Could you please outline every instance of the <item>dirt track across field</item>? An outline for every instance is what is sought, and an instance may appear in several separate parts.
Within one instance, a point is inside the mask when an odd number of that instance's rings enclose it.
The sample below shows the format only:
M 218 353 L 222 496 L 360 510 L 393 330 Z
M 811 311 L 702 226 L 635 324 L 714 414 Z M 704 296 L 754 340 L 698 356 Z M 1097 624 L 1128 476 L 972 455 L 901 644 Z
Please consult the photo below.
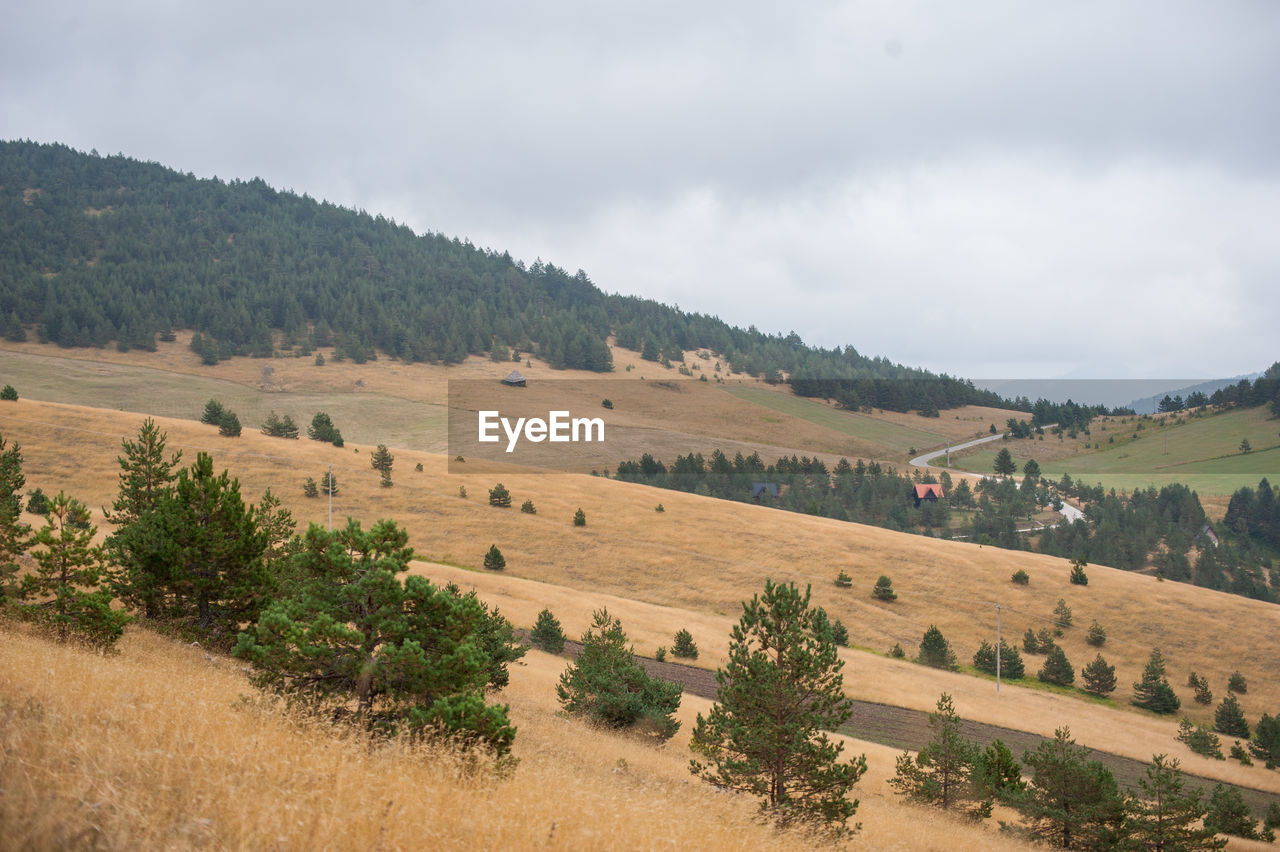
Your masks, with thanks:
M 927 712 L 873 702 L 853 700 L 853 716 L 838 732 L 858 739 L 913 751 L 917 750 L 932 738 Z M 679 683 L 692 695 L 715 700 L 717 687 L 714 672 L 683 664 L 638 657 L 651 675 Z M 1003 741 L 1018 759 L 1048 739 L 1040 735 L 964 719 L 961 729 L 966 737 L 984 747 L 998 739 Z M 1146 762 L 1090 748 L 1090 759 L 1100 761 L 1113 773 L 1122 789 L 1136 791 L 1138 779 L 1146 775 Z M 1261 818 L 1277 796 L 1265 791 L 1229 784 L 1238 788 L 1255 816 Z M 1188 786 L 1202 790 L 1206 798 L 1217 782 L 1202 776 L 1183 774 Z M 576 658 L 581 648 L 580 642 L 566 641 L 565 654 Z

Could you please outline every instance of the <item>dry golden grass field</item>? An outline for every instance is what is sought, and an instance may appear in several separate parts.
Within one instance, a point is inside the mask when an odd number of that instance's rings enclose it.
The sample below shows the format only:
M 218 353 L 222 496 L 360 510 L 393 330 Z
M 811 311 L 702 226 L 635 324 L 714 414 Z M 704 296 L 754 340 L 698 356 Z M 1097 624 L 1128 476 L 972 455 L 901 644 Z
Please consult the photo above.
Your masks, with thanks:
M 1193 703 L 1185 680 L 1191 669 L 1206 675 L 1217 698 L 1235 668 L 1249 680 L 1241 702 L 1250 721 L 1280 709 L 1275 647 L 1280 607 L 1092 565 L 1087 588 L 1068 584 L 1065 560 L 926 538 L 576 474 L 546 474 L 473 459 L 449 466 L 448 456 L 404 447 L 438 447 L 447 373 L 439 368 L 236 359 L 218 367 L 221 382 L 247 400 L 293 393 L 350 402 L 342 411 L 361 422 L 344 446 L 266 438 L 248 418 L 241 438 L 225 438 L 191 419 L 209 395 L 201 369 L 184 345 L 154 355 L 101 353 L 101 362 L 53 365 L 84 370 L 84 400 L 102 404 L 94 373 L 134 388 L 146 365 L 168 362 L 143 393 L 168 394 L 184 382 L 194 388 L 192 413 L 157 420 L 186 463 L 201 449 L 240 480 L 248 501 L 270 488 L 302 524 L 328 520 L 328 504 L 302 495 L 301 482 L 333 468 L 340 488 L 332 507 L 333 523 L 393 517 L 408 530 L 426 576 L 473 588 L 521 627 L 549 606 L 575 637 L 600 605 L 619 615 L 639 652 L 649 654 L 687 627 L 702 651 L 698 665 L 713 669 L 722 662 L 741 601 L 761 589 L 765 577 L 812 585 L 814 601 L 848 626 L 853 648 L 843 651 L 847 693 L 856 698 L 928 711 L 948 691 L 965 718 L 1048 735 L 1067 723 L 1080 743 L 1141 760 L 1166 751 L 1197 774 L 1280 794 L 1280 773 L 1197 757 L 1174 739 L 1177 721 L 1136 710 L 1127 700 L 1152 647 L 1161 647 L 1187 716 L 1205 722 L 1213 711 Z M 750 804 L 711 791 L 686 776 L 688 723 L 707 702 L 686 695 L 681 735 L 661 748 L 583 727 L 556 714 L 553 684 L 564 662 L 532 651 L 501 700 L 511 703 L 521 767 L 509 778 L 460 773 L 450 755 L 405 747 L 370 748 L 309 727 L 254 700 L 238 664 L 131 629 L 117 658 L 46 645 L 17 628 L 3 626 L 0 719 L 6 789 L 0 801 L 0 825 L 18 848 L 62 848 L 99 841 L 108 848 L 419 847 L 472 848 L 785 848 L 809 844 L 755 825 Z M 115 495 L 121 438 L 136 436 L 142 414 L 25 398 L 0 404 L 0 436 L 22 445 L 28 489 L 64 490 L 93 507 L 96 524 Z M 1060 641 L 1077 671 L 1096 654 L 1083 635 L 1095 618 L 1109 634 L 1103 653 L 1116 667 L 1120 688 L 1108 703 L 1010 683 L 997 695 L 991 678 L 932 670 L 884 656 L 895 641 L 913 655 L 926 628 L 936 623 L 967 663 L 981 640 L 995 640 L 996 603 L 1007 642 L 1046 624 L 1059 597 L 1071 605 L 1075 624 Z M 860 786 L 862 834 L 854 845 L 902 849 L 1014 848 L 995 833 L 900 804 L 885 785 L 895 754 L 883 746 L 850 741 L 852 753 L 867 753 L 871 769 Z M 779 413 L 686 378 L 680 393 L 701 394 L 688 430 L 669 439 L 678 452 L 694 450 L 728 418 L 743 446 L 778 447 Z M 620 360 L 618 376 L 636 376 L 613 400 L 636 429 L 660 429 L 665 415 L 655 388 Z M 420 442 L 381 437 L 381 401 L 398 399 L 435 413 Z M 48 374 L 51 348 L 29 346 L 0 351 L 0 381 L 21 361 L 33 377 Z M 967 437 L 1000 412 L 972 409 L 923 424 L 950 437 Z M 854 440 L 811 420 L 789 418 L 781 426 L 795 446 Z M 395 487 L 382 489 L 367 457 L 378 440 L 393 445 Z M 502 481 L 515 507 L 530 498 L 538 514 L 488 506 L 487 490 Z M 495 365 L 474 358 L 447 376 L 490 379 Z M 478 571 L 485 550 L 496 542 L 508 560 L 503 573 Z M 880 573 L 890 575 L 900 599 L 887 605 L 869 594 Z M 264 365 L 284 390 L 258 389 Z M 589 400 L 598 385 L 579 375 L 578 398 Z M 1008 581 L 1020 567 L 1032 576 L 1026 588 Z M 854 578 L 849 590 L 831 582 L 841 569 Z M 278 407 L 305 425 L 311 411 Z M 580 506 L 588 525 L 571 525 Z M 1032 673 L 1042 658 L 1025 657 Z
M 379 745 L 292 717 L 253 692 L 239 663 L 135 629 L 128 633 L 117 656 L 104 657 L 32 637 L 25 630 L 0 623 L 0 827 L 6 849 L 457 849 L 779 849 L 813 849 L 812 839 L 759 825 L 751 801 L 716 791 L 688 775 L 687 729 L 709 702 L 688 696 L 681 705 L 682 732 L 662 746 L 592 728 L 558 714 L 552 689 L 566 661 L 533 651 L 513 673 L 511 685 L 500 695 L 519 731 L 514 750 L 521 763 L 506 776 L 473 767 L 446 749 L 394 743 Z M 847 754 L 867 754 L 870 769 L 859 784 L 861 832 L 850 845 L 878 849 L 994 850 L 1026 848 L 989 830 L 900 803 L 885 783 L 896 755 L 882 746 L 846 740 Z
M 318 368 L 312 358 L 234 359 L 206 368 L 188 348 L 189 334 L 160 345 L 156 353 L 61 349 L 47 345 L 0 342 L 0 377 L 19 388 L 22 397 L 195 420 L 209 397 L 219 399 L 240 415 L 246 429 L 256 429 L 269 410 L 290 415 L 304 427 L 316 410 L 327 411 L 349 441 L 443 453 L 449 449 L 444 421 L 450 404 L 472 411 L 501 399 L 505 414 L 545 416 L 550 409 L 567 409 L 590 416 L 607 414 L 610 428 L 608 447 L 579 446 L 577 470 L 613 469 L 619 461 L 648 452 L 665 461 L 692 451 L 758 452 L 767 463 L 794 453 L 819 455 L 832 464 L 842 456 L 882 460 L 905 467 L 907 446 L 896 436 L 922 430 L 920 449 L 933 434 L 937 445 L 984 431 L 990 422 L 1002 424 L 1013 412 L 977 407 L 959 409 L 938 420 L 884 411 L 873 416 L 839 413 L 826 403 L 797 399 L 786 390 L 740 374 L 715 373 L 716 360 L 686 353 L 691 377 L 638 358 L 637 354 L 614 347 L 616 370 L 610 374 L 552 370 L 534 358 L 530 364 L 496 363 L 476 356 L 454 367 L 381 361 L 361 364 L 331 361 Z M 504 389 L 497 382 L 514 367 L 530 379 L 525 389 Z M 607 396 L 615 405 L 608 413 L 600 405 Z M 752 396 L 738 396 L 730 391 L 747 390 Z
M 394 517 L 405 526 L 421 559 L 441 563 L 422 570 L 475 587 L 526 627 L 541 607 L 550 605 L 573 635 L 585 628 L 590 611 L 604 602 L 622 608 L 625 625 L 643 654 L 669 643 L 674 630 L 687 626 L 704 652 L 700 664 L 714 668 L 726 653 L 728 632 L 743 599 L 761 588 L 765 577 L 812 585 L 814 600 L 847 625 L 856 650 L 848 651 L 850 695 L 928 711 L 944 689 L 956 695 L 968 718 L 1050 734 L 1058 724 L 1070 723 L 1082 742 L 1143 760 L 1159 749 L 1179 755 L 1198 772 L 1280 790 L 1280 774 L 1197 758 L 1173 740 L 1177 722 L 1130 708 L 1128 698 L 1152 647 L 1161 647 L 1188 716 L 1205 722 L 1213 710 L 1194 704 L 1184 683 L 1191 669 L 1204 674 L 1219 697 L 1231 670 L 1242 671 L 1251 688 L 1241 699 L 1248 717 L 1280 711 L 1274 652 L 1280 608 L 1248 599 L 1092 565 L 1088 587 L 1069 585 L 1065 560 L 957 542 L 949 542 L 582 475 L 518 473 L 491 463 L 466 463 L 466 474 L 449 474 L 443 457 L 397 450 L 393 488 L 381 488 L 367 460 L 370 447 L 272 439 L 247 430 L 241 438 L 221 438 L 213 428 L 185 420 L 160 420 L 171 449 L 182 449 L 186 461 L 203 448 L 240 479 L 247 500 L 271 487 L 300 522 L 327 522 L 328 505 L 300 493 L 303 476 L 319 478 L 331 463 L 340 488 L 333 505 L 334 520 Z M 896 641 L 913 654 L 925 629 L 936 623 L 966 663 L 982 639 L 995 639 L 995 603 L 1002 604 L 1002 633 L 1015 645 L 1026 627 L 1044 627 L 1060 597 L 1072 607 L 1075 625 L 1060 641 L 1077 670 L 1097 652 L 1084 642 L 1084 631 L 1095 618 L 1108 632 L 1104 655 L 1116 666 L 1120 687 L 1110 704 L 1007 684 L 998 697 L 988 678 L 928 670 L 883 656 Z M 120 439 L 135 434 L 143 418 L 125 413 L 21 400 L 0 407 L 0 434 L 22 445 L 29 488 L 63 489 L 94 507 L 108 505 L 114 494 Z M 530 498 L 538 514 L 488 506 L 487 490 L 501 480 L 517 505 Z M 500 575 L 477 572 L 486 549 L 495 542 L 506 556 L 508 569 Z M 879 574 L 889 574 L 900 597 L 892 605 L 874 601 L 869 592 Z M 840 569 L 854 577 L 852 589 L 839 589 L 831 581 Z M 1031 575 L 1030 586 L 1015 586 L 1008 577 L 1020 567 Z M 581 506 L 588 526 L 576 529 L 570 519 Z M 1032 672 L 1040 658 L 1027 656 Z

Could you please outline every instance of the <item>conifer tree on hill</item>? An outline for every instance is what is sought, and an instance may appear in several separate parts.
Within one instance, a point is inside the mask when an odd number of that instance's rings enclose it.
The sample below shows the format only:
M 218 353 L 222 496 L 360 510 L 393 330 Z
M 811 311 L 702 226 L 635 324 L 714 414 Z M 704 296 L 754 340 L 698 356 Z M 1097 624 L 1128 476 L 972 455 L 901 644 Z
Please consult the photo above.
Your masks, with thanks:
M 530 633 L 530 639 L 534 646 L 548 653 L 559 654 L 563 652 L 566 638 L 564 634 L 560 623 L 549 609 L 544 608 L 538 615 L 534 626 Z
M 103 649 L 112 647 L 120 637 L 130 618 L 127 614 L 112 607 L 113 594 L 102 583 L 106 567 L 102 549 L 92 544 L 97 528 L 81 526 L 76 519 L 87 514 L 87 508 L 60 491 L 50 502 L 46 523 L 31 541 L 35 568 L 23 577 L 19 592 L 20 602 L 18 609 L 20 616 L 48 627 L 62 643 L 74 638 Z
M 373 454 L 371 454 L 371 467 L 380 472 L 380 479 L 382 487 L 391 487 L 392 483 L 391 474 L 394 458 L 387 448 L 384 444 L 379 444 Z
M 1025 790 L 1011 797 L 1010 804 L 1022 814 L 1024 827 L 1032 836 L 1058 848 L 1112 848 L 1124 838 L 1125 803 L 1113 775 L 1101 762 L 1088 760 L 1088 749 L 1076 743 L 1066 727 L 1057 730 L 1053 739 L 1043 742 L 1033 751 L 1024 753 L 1023 762 L 1031 771 L 1031 778 Z
M 489 501 L 490 505 L 503 508 L 510 508 L 512 499 L 509 491 L 499 481 L 489 492 Z
M 16 590 L 13 586 L 18 570 L 17 557 L 24 551 L 30 528 L 21 519 L 21 506 L 22 490 L 26 481 L 22 469 L 23 458 L 19 444 L 10 445 L 0 434 L 0 605 Z
M 804 823 L 841 831 L 859 804 L 848 796 L 866 769 L 865 755 L 848 762 L 839 761 L 844 745 L 831 739 L 825 732 L 838 729 L 853 712 L 843 690 L 842 664 L 828 628 L 818 618 L 819 609 L 810 606 L 809 591 L 801 594 L 793 584 L 776 584 L 766 579 L 764 593 L 743 604 L 743 614 L 732 632 L 728 663 L 717 672 L 717 700 L 707 717 L 699 713 L 690 746 L 697 756 L 691 763 L 691 772 L 723 788 L 749 793 L 759 798 L 763 812 L 782 825 Z
M 1180 706 L 1180 701 L 1172 689 L 1165 675 L 1165 662 L 1159 648 L 1152 651 L 1149 661 L 1144 668 L 1142 679 L 1133 684 L 1133 704 L 1160 714 L 1173 714 Z
M 509 751 L 515 735 L 505 707 L 485 704 L 486 687 L 494 678 L 492 649 L 487 650 L 484 635 L 487 614 L 476 598 L 432 585 L 424 576 L 402 577 L 413 554 L 405 532 L 386 519 L 366 531 L 353 519 L 346 528 L 330 532 L 312 524 L 294 560 L 299 583 L 290 594 L 271 603 L 252 627 L 240 633 L 234 654 L 254 664 L 256 686 L 280 693 L 334 717 L 346 716 L 354 706 L 352 720 L 368 731 L 426 736 L 444 734 L 504 755 Z
M 682 690 L 679 684 L 652 677 L 636 659 L 620 621 L 603 608 L 593 613 L 592 627 L 582 635 L 582 651 L 562 674 L 557 689 L 557 696 L 568 713 L 582 715 L 599 724 L 614 728 L 635 728 L 664 740 L 674 735 L 681 724 L 673 717 L 680 704 Z
M 1055 644 L 1049 649 L 1044 665 L 1037 675 L 1038 679 L 1044 682 L 1062 686 L 1070 686 L 1075 680 L 1074 670 L 1061 647 Z
M 1107 663 L 1100 653 L 1081 670 L 1085 691 L 1100 696 L 1104 696 L 1114 691 L 1117 685 L 1114 666 Z
M 955 669 L 957 665 L 956 657 L 949 644 L 941 632 L 935 625 L 931 625 L 922 638 L 919 648 L 919 662 L 932 667 L 948 669 Z
M 115 551 L 122 555 L 125 568 L 116 584 L 120 598 L 152 617 L 168 621 L 214 645 L 230 646 L 241 623 L 255 617 L 272 592 L 273 580 L 263 561 L 268 535 L 259 528 L 256 510 L 241 499 L 239 482 L 226 472 L 215 475 L 211 456 L 200 452 L 194 464 L 180 471 L 171 489 L 162 494 L 155 507 L 118 531 L 113 538 Z
M 165 458 L 166 432 L 161 432 L 152 418 L 146 418 L 141 426 L 136 440 L 122 439 L 123 456 L 116 457 L 121 470 L 118 476 L 119 488 L 117 497 L 110 509 L 105 511 L 106 520 L 118 527 L 131 523 L 142 514 L 155 508 L 161 496 L 171 489 L 182 454 L 180 450 Z
M 899 793 L 914 800 L 939 807 L 946 810 L 968 802 L 979 815 L 987 811 L 982 790 L 976 785 L 975 772 L 981 751 L 961 734 L 961 722 L 950 696 L 944 693 L 937 702 L 936 711 L 930 713 L 929 724 L 933 738 L 913 757 L 907 751 L 897 758 L 895 776 L 887 782 Z
M 1126 825 L 1130 840 L 1140 849 L 1171 850 L 1212 850 L 1224 848 L 1227 840 L 1217 836 L 1215 831 L 1201 822 L 1208 812 L 1198 789 L 1187 790 L 1178 759 L 1159 754 L 1153 756 L 1145 775 L 1138 780 L 1139 792 L 1129 801 Z

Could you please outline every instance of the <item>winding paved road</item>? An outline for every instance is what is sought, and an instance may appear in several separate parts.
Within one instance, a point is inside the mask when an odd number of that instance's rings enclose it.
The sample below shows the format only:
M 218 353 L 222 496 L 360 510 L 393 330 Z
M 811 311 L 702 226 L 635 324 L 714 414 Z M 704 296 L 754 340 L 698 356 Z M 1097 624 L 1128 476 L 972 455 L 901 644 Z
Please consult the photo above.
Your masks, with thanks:
M 853 715 L 839 732 L 855 738 L 903 749 L 918 750 L 930 741 L 933 735 L 927 712 L 870 701 L 851 699 Z M 687 693 L 715 701 L 717 697 L 716 672 L 682 663 L 660 661 L 636 655 L 651 676 L 679 683 Z M 1023 751 L 1032 751 L 1048 738 L 1042 735 L 970 720 L 962 720 L 962 734 L 983 747 L 1000 738 L 1019 758 Z M 1110 769 L 1121 786 L 1131 791 L 1137 789 L 1138 780 L 1146 775 L 1147 762 L 1090 748 L 1089 759 L 1100 761 Z M 1240 785 L 1229 785 L 1239 788 L 1255 817 L 1262 817 L 1277 798 L 1275 793 Z M 1215 779 L 1184 773 L 1187 784 L 1207 795 L 1216 783 Z M 566 639 L 564 656 L 575 660 L 581 649 L 581 643 Z M 517 630 L 518 636 L 527 637 L 527 631 Z
M 1006 438 L 1005 432 L 971 440 L 920 455 L 910 460 L 912 466 L 923 468 L 930 467 L 933 460 L 950 452 L 963 450 L 986 443 Z M 1060 513 L 1066 521 L 1073 522 L 1084 518 L 1083 510 L 1063 500 Z M 956 472 L 982 477 L 987 475 L 977 472 L 960 470 Z

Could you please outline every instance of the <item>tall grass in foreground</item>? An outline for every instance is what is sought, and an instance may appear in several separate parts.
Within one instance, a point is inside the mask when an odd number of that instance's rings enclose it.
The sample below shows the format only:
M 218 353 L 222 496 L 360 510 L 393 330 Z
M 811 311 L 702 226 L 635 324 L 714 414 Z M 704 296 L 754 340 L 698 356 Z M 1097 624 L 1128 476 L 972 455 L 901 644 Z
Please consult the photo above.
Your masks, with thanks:
M 396 742 L 373 745 L 361 737 L 297 719 L 251 691 L 239 663 L 135 629 L 125 635 L 119 656 L 102 656 L 45 641 L 19 626 L 0 622 L 0 835 L 6 848 L 447 849 L 813 849 L 814 838 L 776 832 L 754 820 L 754 803 L 696 782 L 687 774 L 687 721 L 707 704 L 686 697 L 682 735 L 662 746 L 593 729 L 557 714 L 551 688 L 565 661 L 534 651 L 513 673 L 513 683 L 503 696 L 519 729 L 515 751 L 521 764 L 508 775 L 474 767 L 468 757 L 446 748 Z M 1023 848 L 993 833 L 897 803 L 883 784 L 892 767 L 892 751 L 869 746 L 872 769 L 858 791 L 863 832 L 851 841 L 857 847 L 909 849 Z

